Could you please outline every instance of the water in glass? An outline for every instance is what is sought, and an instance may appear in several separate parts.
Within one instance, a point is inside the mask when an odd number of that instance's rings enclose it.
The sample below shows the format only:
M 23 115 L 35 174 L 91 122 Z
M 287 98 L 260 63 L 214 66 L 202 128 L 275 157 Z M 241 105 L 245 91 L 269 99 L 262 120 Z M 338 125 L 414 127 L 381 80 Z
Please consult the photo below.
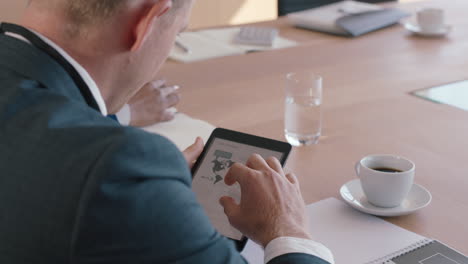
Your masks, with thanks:
M 321 124 L 322 120 L 321 115 L 321 98 L 306 96 L 294 96 L 296 97 L 287 96 L 285 100 L 285 135 L 287 140 L 291 145 L 296 146 L 308 145 L 313 144 L 317 144 L 320 136 L 321 136 Z

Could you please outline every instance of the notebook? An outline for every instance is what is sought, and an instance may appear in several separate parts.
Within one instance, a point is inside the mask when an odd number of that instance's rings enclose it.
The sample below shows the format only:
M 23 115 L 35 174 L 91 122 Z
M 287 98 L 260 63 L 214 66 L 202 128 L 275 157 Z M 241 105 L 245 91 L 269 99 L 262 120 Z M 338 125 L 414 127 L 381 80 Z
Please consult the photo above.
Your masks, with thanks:
M 191 52 L 185 52 L 178 47 L 174 47 L 171 52 L 169 58 L 173 60 L 186 63 L 210 59 L 219 57 L 244 54 L 255 51 L 261 51 L 278 49 L 292 47 L 297 45 L 297 42 L 278 36 L 271 47 L 254 45 L 248 45 L 236 44 L 234 41 L 241 29 L 240 27 L 232 27 L 228 28 L 213 29 L 190 32 L 184 32 L 179 35 L 178 41 L 188 48 Z
M 336 264 L 464 264 L 468 264 L 468 258 L 455 250 L 437 241 L 432 240 L 392 224 L 377 217 L 361 213 L 353 209 L 340 200 L 333 198 L 329 198 L 310 205 L 306 208 L 309 219 L 311 233 L 315 241 L 322 243 L 332 251 Z M 249 240 L 242 254 L 251 264 L 263 263 L 263 251 L 261 247 Z
M 145 131 L 158 134 L 164 136 L 170 140 L 182 151 L 194 143 L 196 138 L 199 136 L 206 142 L 214 129 L 216 127 L 202 120 L 195 119 L 185 114 L 181 113 L 177 113 L 174 119 L 168 122 L 159 123 L 149 126 L 143 128 Z
M 354 37 L 392 25 L 398 22 L 403 18 L 409 16 L 409 14 L 398 9 L 388 8 L 384 8 L 377 5 L 354 1 L 343 1 L 331 4 L 303 11 L 288 14 L 287 16 L 291 23 L 298 27 L 328 33 L 339 35 Z

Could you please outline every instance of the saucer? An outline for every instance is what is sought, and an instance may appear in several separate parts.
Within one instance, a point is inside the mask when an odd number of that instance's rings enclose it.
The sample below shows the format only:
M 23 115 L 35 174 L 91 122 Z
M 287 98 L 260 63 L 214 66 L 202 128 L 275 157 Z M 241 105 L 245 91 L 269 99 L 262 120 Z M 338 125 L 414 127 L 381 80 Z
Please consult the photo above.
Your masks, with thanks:
M 409 31 L 416 35 L 426 37 L 443 37 L 445 36 L 451 31 L 452 27 L 453 26 L 448 25 L 444 25 L 443 28 L 438 31 L 430 32 L 423 31 L 418 25 L 408 22 L 404 24 L 404 27 Z
M 343 185 L 340 190 L 340 193 L 345 202 L 354 208 L 362 212 L 379 216 L 395 216 L 406 215 L 425 207 L 431 202 L 432 197 L 429 191 L 420 185 L 414 183 L 408 195 L 399 207 L 388 208 L 378 207 L 373 205 L 368 202 L 366 197 L 363 192 L 359 179 L 355 179 Z

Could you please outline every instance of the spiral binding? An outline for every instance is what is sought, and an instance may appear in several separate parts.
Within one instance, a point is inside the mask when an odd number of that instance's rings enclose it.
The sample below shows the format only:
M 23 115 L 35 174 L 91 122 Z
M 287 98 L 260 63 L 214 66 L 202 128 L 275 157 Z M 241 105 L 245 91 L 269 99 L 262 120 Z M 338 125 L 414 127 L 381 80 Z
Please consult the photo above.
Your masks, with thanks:
M 416 250 L 425 246 L 433 242 L 434 242 L 434 240 L 426 238 L 413 244 L 407 247 L 400 250 L 387 255 L 372 261 L 364 263 L 365 264 L 383 264 L 390 263 L 390 261 L 396 258 Z

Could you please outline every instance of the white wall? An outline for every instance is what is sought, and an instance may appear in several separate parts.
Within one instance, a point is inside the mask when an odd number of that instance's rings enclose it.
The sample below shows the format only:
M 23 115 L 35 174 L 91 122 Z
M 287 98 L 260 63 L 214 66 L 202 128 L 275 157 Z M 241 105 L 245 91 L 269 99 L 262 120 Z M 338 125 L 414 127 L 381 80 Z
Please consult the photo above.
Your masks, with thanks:
M 213 26 L 238 24 L 275 19 L 277 16 L 277 0 L 196 0 L 192 14 L 190 25 L 191 28 L 208 27 Z
M 190 28 L 208 27 L 213 26 L 245 23 L 273 19 L 277 17 L 277 0 L 196 0 L 193 12 L 191 17 Z M 0 0 L 0 21 L 14 22 L 18 20 L 22 10 L 26 4 L 27 0 Z

